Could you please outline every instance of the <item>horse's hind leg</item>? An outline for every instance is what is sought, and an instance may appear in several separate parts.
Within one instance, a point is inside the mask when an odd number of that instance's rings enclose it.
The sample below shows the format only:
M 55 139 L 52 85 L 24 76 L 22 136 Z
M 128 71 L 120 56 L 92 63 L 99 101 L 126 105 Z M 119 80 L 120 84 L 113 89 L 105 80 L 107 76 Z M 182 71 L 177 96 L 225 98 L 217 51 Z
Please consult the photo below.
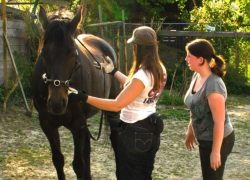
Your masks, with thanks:
M 90 161 L 90 139 L 88 130 L 86 127 L 82 127 L 82 128 L 72 131 L 74 142 L 74 159 L 72 163 L 74 171 L 75 171 L 78 180 L 91 180 Z
M 60 140 L 59 135 L 58 128 L 53 128 L 46 126 L 46 127 L 41 124 L 41 126 L 50 144 L 52 156 L 52 160 L 54 165 L 57 172 L 58 180 L 65 180 L 65 175 L 63 170 L 64 164 L 64 157 L 62 153 L 61 154 L 60 144 Z

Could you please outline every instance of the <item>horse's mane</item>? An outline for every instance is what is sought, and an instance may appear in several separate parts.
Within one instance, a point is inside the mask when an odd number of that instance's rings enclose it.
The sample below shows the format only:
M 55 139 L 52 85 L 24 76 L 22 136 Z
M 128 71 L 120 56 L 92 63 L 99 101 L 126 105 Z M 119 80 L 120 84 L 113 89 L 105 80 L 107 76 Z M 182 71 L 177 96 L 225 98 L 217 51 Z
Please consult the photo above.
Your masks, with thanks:
M 68 40 L 65 38 L 69 37 L 65 35 L 67 34 L 66 30 L 66 24 L 70 22 L 73 18 L 74 17 L 74 13 L 68 10 L 64 7 L 61 7 L 60 9 L 54 12 L 47 13 L 49 24 L 46 29 L 43 33 L 39 41 L 38 52 L 40 53 L 43 47 L 44 43 L 46 43 L 46 41 L 52 41 L 56 43 L 57 45 L 61 45 L 64 42 Z
M 58 20 L 71 20 L 74 16 L 74 14 L 70 11 L 65 8 L 66 7 L 61 7 L 61 8 L 54 12 L 52 12 L 48 13 L 48 17 L 49 21 Z
M 48 41 L 56 43 L 58 45 L 63 44 L 61 43 L 65 42 L 67 35 L 66 37 L 67 33 L 66 24 L 64 21 L 60 21 L 56 20 L 54 21 L 52 21 L 48 26 L 45 32 L 44 37 L 44 42 L 46 43 Z
M 66 23 L 68 23 L 73 17 L 73 13 L 63 7 L 61 8 L 55 12 L 48 13 L 48 18 L 49 24 L 42 36 L 41 40 L 40 41 L 39 50 L 42 49 L 44 42 L 46 43 L 46 41 L 52 41 L 56 43 L 58 45 L 59 43 L 59 45 L 65 41 L 66 29 Z

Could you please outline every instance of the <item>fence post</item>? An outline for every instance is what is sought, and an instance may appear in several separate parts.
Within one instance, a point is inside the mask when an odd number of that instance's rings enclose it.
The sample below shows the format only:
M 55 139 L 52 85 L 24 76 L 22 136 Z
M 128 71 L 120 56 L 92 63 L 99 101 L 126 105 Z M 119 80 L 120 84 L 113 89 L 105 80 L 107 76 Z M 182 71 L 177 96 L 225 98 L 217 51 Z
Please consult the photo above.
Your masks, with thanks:
M 2 11 L 3 27 L 3 32 L 2 36 L 3 40 L 3 71 L 4 94 L 3 112 L 5 113 L 7 109 L 7 104 L 6 100 L 8 97 L 8 90 L 9 86 L 8 77 L 8 64 L 7 53 L 7 49 L 5 45 L 5 41 L 4 37 L 7 32 L 7 20 L 6 5 L 6 1 L 4 0 L 2 0 Z
M 7 32 L 7 23 L 6 6 L 6 1 L 4 0 L 2 0 L 2 11 L 3 27 L 3 35 L 2 33 L 3 41 L 3 71 L 4 87 L 4 91 L 5 91 L 4 93 L 5 95 L 8 87 L 8 68 L 7 53 L 7 49 L 5 45 L 4 45 L 5 43 L 4 38 L 4 34 L 8 33 Z
M 122 10 L 122 14 L 123 28 L 123 33 L 124 47 L 124 59 L 125 73 L 126 75 L 128 72 L 127 57 L 127 50 L 126 35 L 125 21 L 125 17 L 124 10 Z
M 99 21 L 101 24 L 102 21 L 102 10 L 101 5 L 98 5 Z M 101 26 L 100 25 L 101 37 L 104 38 L 103 27 Z
M 116 44 L 116 48 L 117 54 L 116 52 L 117 56 L 117 66 L 120 70 L 120 24 L 118 24 L 117 27 L 117 33 Z
M 237 70 L 239 68 L 240 60 L 240 50 L 238 42 L 238 38 L 236 36 L 235 41 L 235 66 Z

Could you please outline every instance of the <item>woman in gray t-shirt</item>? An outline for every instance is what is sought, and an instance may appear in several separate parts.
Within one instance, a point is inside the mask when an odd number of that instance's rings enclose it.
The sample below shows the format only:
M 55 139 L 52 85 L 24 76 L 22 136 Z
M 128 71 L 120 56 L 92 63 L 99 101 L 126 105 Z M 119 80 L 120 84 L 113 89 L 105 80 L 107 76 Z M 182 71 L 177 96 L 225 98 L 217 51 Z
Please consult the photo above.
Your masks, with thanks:
M 227 89 L 221 77 L 225 74 L 225 60 L 220 56 L 215 55 L 215 51 L 211 43 L 204 39 L 197 39 L 192 41 L 186 45 L 186 50 L 187 54 L 185 59 L 191 71 L 195 71 L 190 86 L 185 96 L 184 101 L 187 106 L 190 110 L 190 121 L 186 135 L 185 142 L 187 149 L 192 150 L 194 146 L 198 141 L 203 180 L 222 180 L 225 164 L 227 157 L 231 152 L 234 144 L 234 135 L 233 128 L 226 110 Z

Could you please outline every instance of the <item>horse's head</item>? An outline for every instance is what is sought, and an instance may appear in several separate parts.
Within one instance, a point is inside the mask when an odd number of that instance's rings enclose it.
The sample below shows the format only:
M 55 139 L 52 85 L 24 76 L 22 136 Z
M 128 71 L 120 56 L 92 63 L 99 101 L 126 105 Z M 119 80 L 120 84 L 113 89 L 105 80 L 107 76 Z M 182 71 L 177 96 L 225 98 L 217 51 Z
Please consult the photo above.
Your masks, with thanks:
M 81 19 L 81 14 L 82 8 L 79 8 L 76 14 L 73 18 L 66 18 L 59 15 L 65 15 L 65 13 L 58 12 L 48 17 L 45 11 L 41 6 L 39 13 L 39 20 L 41 23 L 45 32 L 43 39 L 43 44 L 39 58 L 41 58 L 43 65 L 44 73 L 41 78 L 43 79 L 46 84 L 48 88 L 48 94 L 47 103 L 48 111 L 54 114 L 60 115 L 65 113 L 67 107 L 68 101 L 68 97 L 67 92 L 72 75 L 76 69 L 78 65 L 78 61 L 77 57 L 78 53 L 76 49 L 74 40 L 74 36 L 77 26 Z

